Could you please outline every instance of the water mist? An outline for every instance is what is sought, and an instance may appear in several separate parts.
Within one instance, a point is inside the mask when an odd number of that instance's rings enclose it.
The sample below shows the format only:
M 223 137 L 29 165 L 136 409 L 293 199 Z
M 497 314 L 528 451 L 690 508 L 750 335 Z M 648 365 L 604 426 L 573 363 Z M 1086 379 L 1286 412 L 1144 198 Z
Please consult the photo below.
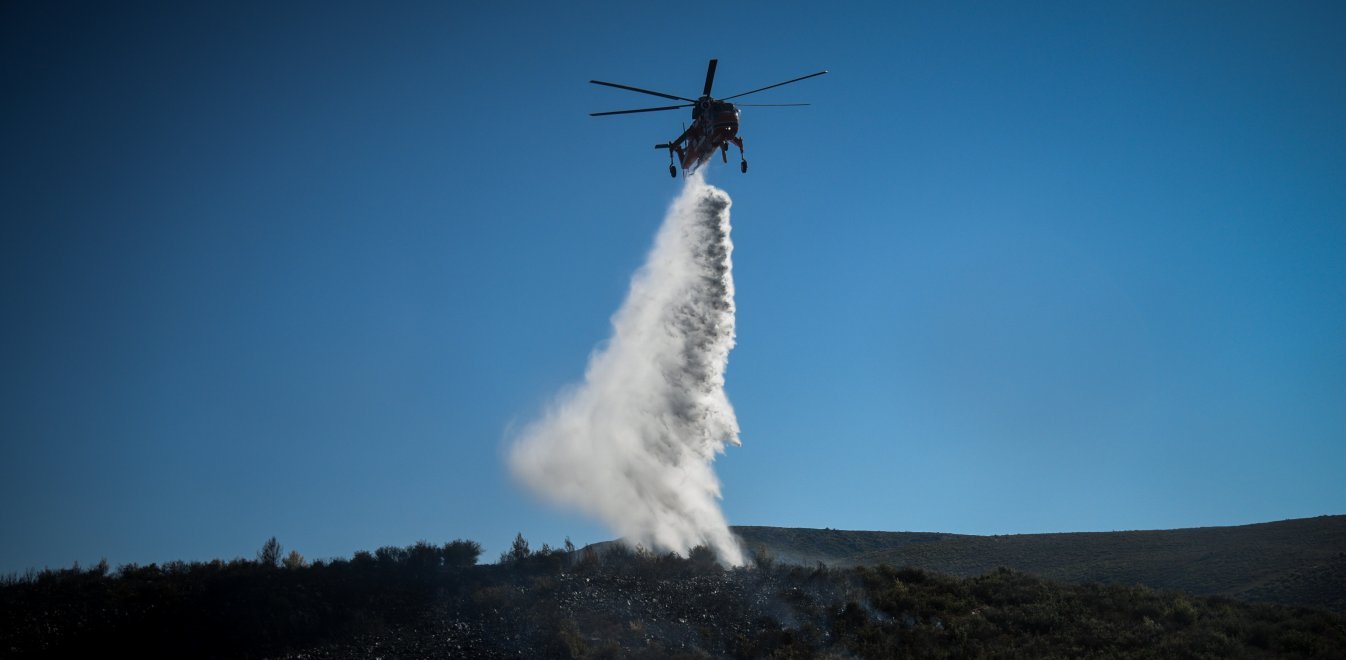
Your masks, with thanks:
M 664 220 L 645 263 L 633 277 L 626 299 L 612 318 L 612 337 L 591 355 L 583 381 L 559 394 L 541 417 L 524 428 L 510 449 L 509 464 L 515 476 L 544 497 L 600 518 L 626 540 L 656 550 L 683 553 L 698 545 L 708 545 L 726 565 L 740 565 L 744 559 L 719 506 L 720 485 L 711 465 L 727 444 L 739 445 L 739 426 L 724 390 L 724 373 L 734 340 L 735 314 L 731 268 L 730 197 L 696 175 L 688 178 Z

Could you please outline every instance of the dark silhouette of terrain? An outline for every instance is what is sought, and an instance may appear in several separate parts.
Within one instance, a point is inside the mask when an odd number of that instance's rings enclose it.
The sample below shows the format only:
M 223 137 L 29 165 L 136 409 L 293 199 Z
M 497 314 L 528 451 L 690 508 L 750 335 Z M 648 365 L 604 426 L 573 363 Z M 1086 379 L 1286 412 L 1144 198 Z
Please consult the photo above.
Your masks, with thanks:
M 470 541 L 382 548 L 346 559 L 309 562 L 271 538 L 253 560 L 224 561 L 48 570 L 0 582 L 0 657 L 247 657 L 308 658 L 539 657 L 1133 657 L 1341 657 L 1346 644 L 1346 616 L 1321 609 L 1250 603 L 1221 596 L 1198 596 L 1140 585 L 1066 584 L 1003 567 L 965 578 L 918 568 L 866 564 L 881 554 L 931 547 L 921 557 L 970 568 L 977 553 L 939 550 L 948 536 L 743 527 L 744 537 L 760 541 L 747 568 L 725 569 L 705 547 L 685 558 L 608 545 L 605 550 L 531 549 L 521 534 L 497 564 L 477 565 L 481 547 Z M 1053 537 L 1085 536 L 1105 566 L 1125 566 L 1125 557 L 1105 554 L 1115 547 L 1092 535 L 1039 535 Z M 772 557 L 772 547 L 797 553 L 794 559 L 829 557 L 833 567 L 788 565 Z M 1254 529 L 1255 537 L 1273 547 L 1286 522 Z M 1188 556 L 1190 540 L 1156 545 L 1178 559 Z M 1005 557 L 1027 559 L 1034 546 L 1010 544 Z M 1052 565 L 1087 565 L 1083 554 L 1069 555 Z M 1126 548 L 1135 533 L 1125 533 L 1113 541 Z M 1299 556 L 1267 550 L 1255 557 Z M 1335 543 L 1330 532 L 1310 543 Z M 1313 519 L 1329 527 L 1341 521 Z
M 766 527 L 733 527 L 747 548 L 762 547 L 782 561 L 808 565 L 820 562 L 833 566 L 909 566 L 956 576 L 973 576 L 1004 567 L 1064 582 L 1140 585 L 1201 595 L 1218 595 L 1254 602 L 1316 607 L 1346 614 L 1346 516 L 1337 515 L 1249 525 L 1168 530 L 987 536 L 905 532 L 872 532 Z

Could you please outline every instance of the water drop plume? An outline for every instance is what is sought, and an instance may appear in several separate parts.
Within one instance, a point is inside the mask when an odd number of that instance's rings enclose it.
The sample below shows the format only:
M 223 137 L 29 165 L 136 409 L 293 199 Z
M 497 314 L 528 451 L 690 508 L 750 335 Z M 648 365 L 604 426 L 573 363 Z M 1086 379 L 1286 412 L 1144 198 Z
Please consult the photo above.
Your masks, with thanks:
M 685 553 L 697 545 L 709 546 L 725 564 L 740 565 L 744 558 L 719 505 L 720 485 L 711 465 L 727 444 L 739 445 L 739 426 L 724 390 L 724 373 L 734 340 L 735 314 L 731 268 L 730 197 L 695 175 L 689 177 L 662 224 L 645 264 L 632 278 L 626 299 L 612 318 L 612 337 L 590 356 L 583 382 L 562 391 L 538 419 L 522 429 L 509 451 L 509 464 L 515 476 L 541 495 L 599 518 L 624 539 L 657 551 Z

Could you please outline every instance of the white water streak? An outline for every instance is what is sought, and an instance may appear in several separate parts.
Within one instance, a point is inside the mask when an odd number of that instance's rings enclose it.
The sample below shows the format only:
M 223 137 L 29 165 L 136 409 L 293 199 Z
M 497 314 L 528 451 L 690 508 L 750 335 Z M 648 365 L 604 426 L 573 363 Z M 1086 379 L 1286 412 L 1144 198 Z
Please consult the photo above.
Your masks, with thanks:
M 626 300 L 612 319 L 613 336 L 591 355 L 583 383 L 561 393 L 541 418 L 524 428 L 511 449 L 508 462 L 515 476 L 542 495 L 600 518 L 626 540 L 659 551 L 684 553 L 696 545 L 710 546 L 725 564 L 740 565 L 744 559 L 719 506 L 720 486 L 711 464 L 727 443 L 739 444 L 739 426 L 724 390 L 724 372 L 734 340 L 734 312 L 729 213 L 730 197 L 698 176 L 690 177 L 666 217 L 644 266 L 634 275 Z

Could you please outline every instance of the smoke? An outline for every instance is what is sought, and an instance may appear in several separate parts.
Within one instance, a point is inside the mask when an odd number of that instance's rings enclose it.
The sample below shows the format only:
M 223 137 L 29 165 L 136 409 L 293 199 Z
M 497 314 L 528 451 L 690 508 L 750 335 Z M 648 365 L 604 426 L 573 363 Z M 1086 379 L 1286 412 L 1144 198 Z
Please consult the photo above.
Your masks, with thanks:
M 660 551 L 688 552 L 693 546 L 708 545 L 725 564 L 740 565 L 744 559 L 719 506 L 720 486 L 711 464 L 727 443 L 739 445 L 739 427 L 723 387 L 728 354 L 734 344 L 734 313 L 729 212 L 731 201 L 727 193 L 705 183 L 700 175 L 693 175 L 670 208 L 645 264 L 632 278 L 627 298 L 613 317 L 611 339 L 591 355 L 583 382 L 561 393 L 541 417 L 523 429 L 510 451 L 509 463 L 514 475 L 540 494 L 600 518 L 626 540 Z

